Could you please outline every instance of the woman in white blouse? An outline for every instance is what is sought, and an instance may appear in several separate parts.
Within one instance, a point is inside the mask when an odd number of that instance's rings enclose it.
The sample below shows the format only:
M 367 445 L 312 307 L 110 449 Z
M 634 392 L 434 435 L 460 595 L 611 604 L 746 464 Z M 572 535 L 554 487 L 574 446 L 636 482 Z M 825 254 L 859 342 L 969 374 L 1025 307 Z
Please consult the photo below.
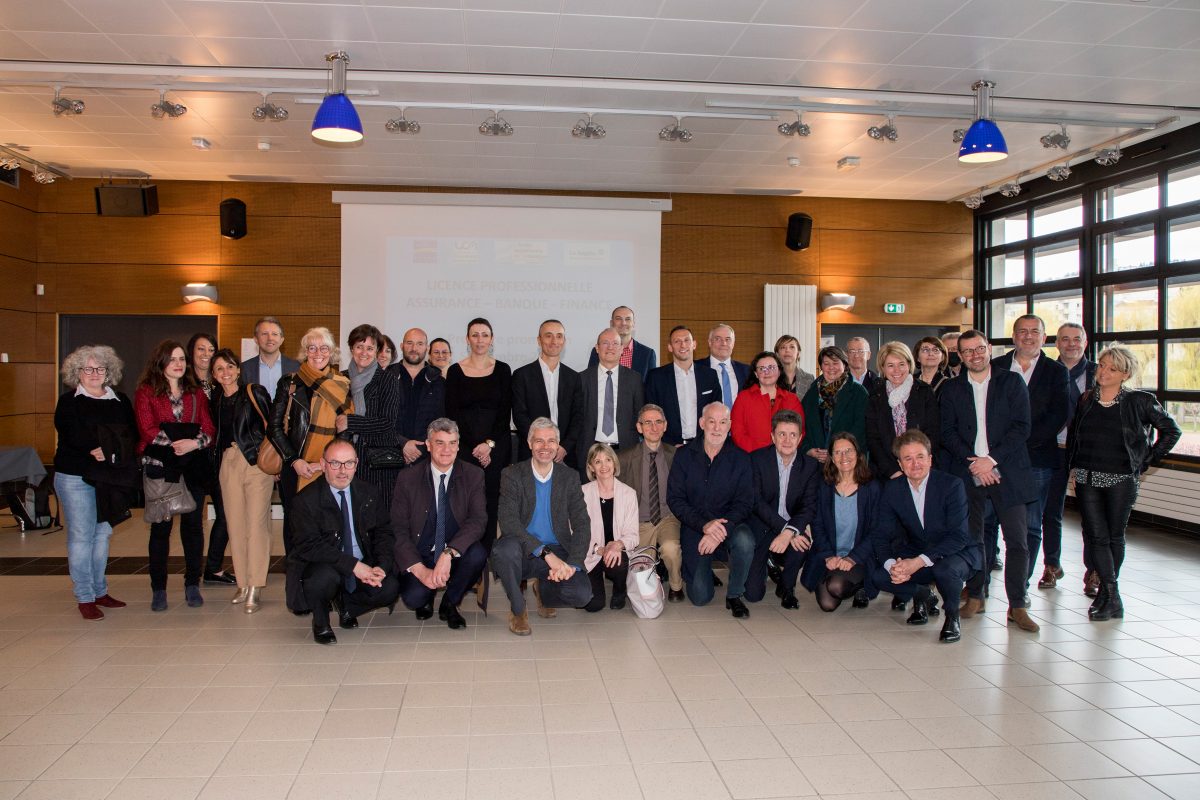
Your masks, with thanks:
M 586 467 L 587 476 L 593 480 L 583 486 L 582 490 L 591 522 L 591 538 L 584 566 L 590 578 L 593 594 L 592 599 L 583 609 L 589 612 L 597 612 L 605 606 L 604 578 L 608 578 L 613 584 L 610 608 L 616 610 L 623 609 L 626 604 L 626 581 L 628 570 L 628 552 L 639 545 L 639 522 L 637 492 L 633 489 L 615 479 L 620 470 L 616 454 L 608 444 L 596 443 L 589 449 Z

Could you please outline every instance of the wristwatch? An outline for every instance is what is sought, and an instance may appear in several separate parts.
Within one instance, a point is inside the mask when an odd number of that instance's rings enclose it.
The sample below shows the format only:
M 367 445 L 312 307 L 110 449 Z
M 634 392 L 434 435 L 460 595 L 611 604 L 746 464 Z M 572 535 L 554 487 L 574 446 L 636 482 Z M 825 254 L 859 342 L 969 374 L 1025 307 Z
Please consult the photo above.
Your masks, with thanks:
M 551 552 L 548 547 L 543 547 L 542 551 L 538 555 L 541 559 L 546 560 L 549 555 L 551 555 Z
M 460 557 L 461 554 L 452 547 L 446 546 L 442 552 L 450 556 L 452 559 Z
M 496 440 L 490 439 L 485 440 L 485 444 L 487 444 L 490 449 L 495 449 L 496 445 Z

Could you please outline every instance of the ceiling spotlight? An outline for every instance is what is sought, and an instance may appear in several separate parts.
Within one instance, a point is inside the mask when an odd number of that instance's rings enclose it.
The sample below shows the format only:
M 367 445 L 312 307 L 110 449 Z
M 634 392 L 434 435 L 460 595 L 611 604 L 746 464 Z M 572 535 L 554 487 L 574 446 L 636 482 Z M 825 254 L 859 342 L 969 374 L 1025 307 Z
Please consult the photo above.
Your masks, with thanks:
M 512 126 L 496 112 L 494 112 L 480 124 L 478 129 L 481 135 L 485 135 L 498 137 L 503 136 L 511 136 L 514 130 Z
M 15 158 L 4 156 L 0 156 L 0 170 L 4 170 L 8 171 L 18 169 L 21 163 Z
M 50 172 L 44 171 L 40 169 L 35 169 L 33 177 L 36 183 L 43 184 L 51 184 L 55 182 L 57 176 Z
M 861 158 L 856 156 L 846 156 L 836 161 L 836 169 L 840 172 L 851 171 L 858 168 L 861 162 Z
M 984 197 L 982 191 L 980 191 L 975 194 L 965 197 L 962 201 L 966 208 L 973 210 L 980 208 L 984 202 Z
M 278 106 L 268 101 L 268 95 L 263 93 L 263 102 L 253 108 L 251 112 L 251 118 L 257 121 L 271 120 L 278 121 L 282 121 L 288 119 L 289 113 L 287 109 L 281 106 Z
M 888 115 L 886 124 L 882 126 L 872 126 L 867 131 L 867 135 L 876 140 L 894 142 L 898 140 L 898 131 L 895 126 L 895 120 L 893 115 Z
M 1047 177 L 1053 181 L 1059 182 L 1067 180 L 1072 173 L 1067 164 L 1059 164 L 1050 168 L 1047 173 Z
M 1065 150 L 1069 148 L 1071 142 L 1071 138 L 1067 133 L 1064 125 L 1060 125 L 1060 130 L 1055 132 L 1048 133 L 1040 138 L 1041 145 L 1047 149 L 1052 149 L 1056 148 Z
M 969 164 L 988 163 L 1002 160 L 1008 158 L 1008 148 L 1000 129 L 991 119 L 991 93 L 995 86 L 993 82 L 985 80 L 978 80 L 971 86 L 975 94 L 975 119 L 965 133 L 960 145 L 958 158 L 960 162 Z
M 82 114 L 85 110 L 85 103 L 81 100 L 74 100 L 67 98 L 61 96 L 61 88 L 56 86 L 54 98 L 51 105 L 54 114 L 58 116 L 66 113 L 76 115 Z
M 681 127 L 681 118 L 677 116 L 674 124 L 663 127 L 658 134 L 658 138 L 663 141 L 687 143 L 692 140 L 693 134 L 688 130 Z
M 811 134 L 811 126 L 802 122 L 802 112 L 796 112 L 797 118 L 795 122 L 787 123 L 782 123 L 776 127 L 778 131 L 782 136 L 795 136 L 806 137 Z
M 158 103 L 154 104 L 150 107 L 152 117 L 156 119 L 161 119 L 165 117 L 176 118 L 182 116 L 187 113 L 187 108 L 182 104 L 170 102 L 166 98 L 166 90 L 160 90 L 160 99 Z
M 353 104 L 346 94 L 346 76 L 349 60 L 348 54 L 344 51 L 337 51 L 325 55 L 326 61 L 332 64 L 329 89 L 322 101 L 314 118 L 311 130 L 311 136 L 320 141 L 335 143 L 353 143 L 361 141 L 364 137 L 362 123 Z
M 1021 192 L 1021 187 L 1019 183 L 1015 181 L 1011 181 L 1004 184 L 998 189 L 1001 195 L 1007 198 L 1012 198 L 1018 196 Z
M 594 122 L 591 114 L 587 114 L 585 118 L 578 120 L 571 130 L 572 136 L 577 138 L 596 139 L 603 138 L 607 135 L 604 127 Z
M 952 134 L 952 143 L 958 144 L 962 142 L 966 135 L 967 130 L 962 128 L 955 128 Z
M 421 129 L 420 123 L 415 120 L 408 120 L 406 117 L 406 108 L 401 108 L 400 116 L 386 121 L 385 126 L 386 130 L 393 133 L 404 133 L 412 135 L 418 134 Z
M 1120 159 L 1122 154 L 1119 145 L 1118 147 L 1108 148 L 1104 149 L 1097 153 L 1095 160 L 1096 163 L 1102 166 L 1111 166 L 1116 164 Z

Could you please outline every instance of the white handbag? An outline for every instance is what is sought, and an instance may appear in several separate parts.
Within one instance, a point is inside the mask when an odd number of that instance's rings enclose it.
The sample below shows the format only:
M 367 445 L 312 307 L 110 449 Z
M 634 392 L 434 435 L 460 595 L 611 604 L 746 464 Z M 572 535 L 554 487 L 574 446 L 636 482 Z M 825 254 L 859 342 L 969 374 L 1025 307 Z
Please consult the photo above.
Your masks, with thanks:
M 657 559 L 657 548 L 652 545 L 636 548 L 630 555 L 627 578 L 627 595 L 633 610 L 639 618 L 648 619 L 658 618 L 664 610 L 665 598 L 661 580 L 656 571 Z

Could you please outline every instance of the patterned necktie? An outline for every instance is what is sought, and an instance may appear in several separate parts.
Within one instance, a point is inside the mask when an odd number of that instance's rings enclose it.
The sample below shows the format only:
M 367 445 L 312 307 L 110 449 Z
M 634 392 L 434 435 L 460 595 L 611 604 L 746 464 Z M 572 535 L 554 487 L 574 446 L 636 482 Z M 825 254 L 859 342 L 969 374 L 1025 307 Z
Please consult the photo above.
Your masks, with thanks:
M 603 434 L 607 437 L 611 437 L 615 430 L 615 408 L 614 389 L 612 375 L 612 371 L 608 369 L 604 397 L 602 425 L 601 429 Z
M 722 402 L 732 410 L 733 400 L 732 390 L 727 366 L 723 361 L 720 365 L 721 371 Z
M 438 491 L 435 530 L 435 541 L 433 547 L 433 555 L 435 560 L 439 557 L 446 545 L 447 488 L 446 483 L 446 475 L 442 474 Z
M 342 518 L 342 551 L 353 557 L 353 532 L 351 522 L 350 511 L 345 490 L 338 491 L 339 502 Z M 344 588 L 350 594 L 355 590 L 356 578 L 352 575 L 344 579 Z
M 660 495 L 660 487 L 657 463 L 658 451 L 649 451 L 650 459 L 648 482 L 649 498 L 649 513 L 651 524 L 658 525 L 662 517 Z

